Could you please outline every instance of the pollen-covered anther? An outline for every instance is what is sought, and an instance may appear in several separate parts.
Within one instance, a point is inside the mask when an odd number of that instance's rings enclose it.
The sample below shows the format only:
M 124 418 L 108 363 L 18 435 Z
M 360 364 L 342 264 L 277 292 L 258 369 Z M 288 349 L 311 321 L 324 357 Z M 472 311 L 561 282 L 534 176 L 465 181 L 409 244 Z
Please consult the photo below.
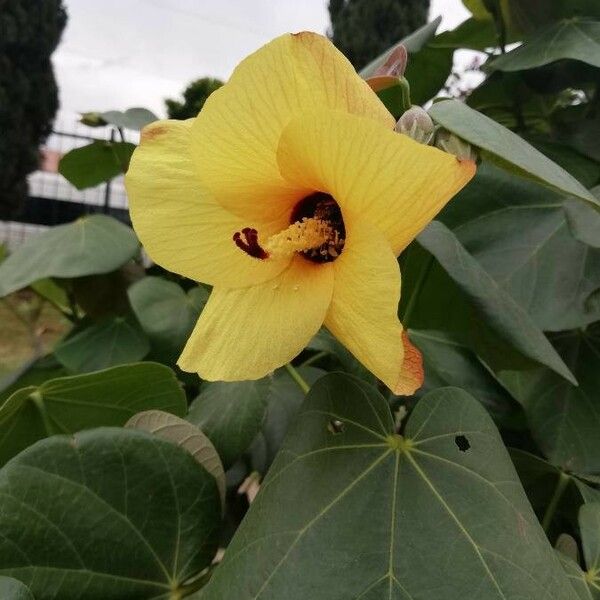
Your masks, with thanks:
M 265 249 L 271 257 L 283 257 L 290 256 L 297 252 L 301 252 L 310 256 L 327 255 L 334 257 L 338 254 L 337 248 L 344 242 L 339 239 L 339 233 L 327 222 L 315 217 L 304 217 L 299 221 L 292 223 L 288 228 L 270 237 L 265 245 Z

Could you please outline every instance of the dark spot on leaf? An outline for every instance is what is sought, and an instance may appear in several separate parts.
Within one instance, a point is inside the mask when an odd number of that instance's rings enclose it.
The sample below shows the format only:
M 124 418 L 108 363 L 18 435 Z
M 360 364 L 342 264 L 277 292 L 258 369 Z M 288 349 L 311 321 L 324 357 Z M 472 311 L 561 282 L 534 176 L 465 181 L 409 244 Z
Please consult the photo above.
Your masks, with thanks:
M 335 419 L 333 420 L 332 420 L 328 423 L 327 428 L 329 432 L 335 435 L 342 433 L 345 429 L 345 425 L 342 421 Z
M 471 448 L 470 444 L 466 436 L 462 435 L 459 435 L 455 437 L 455 443 L 461 452 L 465 452 Z

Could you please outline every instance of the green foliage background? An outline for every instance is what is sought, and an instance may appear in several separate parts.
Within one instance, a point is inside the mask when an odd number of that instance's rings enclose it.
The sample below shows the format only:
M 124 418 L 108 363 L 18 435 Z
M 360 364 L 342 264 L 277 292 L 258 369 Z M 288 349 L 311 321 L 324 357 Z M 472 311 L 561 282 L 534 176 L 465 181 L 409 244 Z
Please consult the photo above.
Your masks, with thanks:
M 168 99 L 165 101 L 168 117 L 174 119 L 186 119 L 195 117 L 200 111 L 204 103 L 211 93 L 223 85 L 223 82 L 214 78 L 200 78 L 190 83 L 183 92 L 183 101 L 172 99 Z
M 0 596 L 9 600 L 142 599 L 422 599 L 593 600 L 600 597 L 600 132 L 600 10 L 595 2 L 542 0 L 526 4 L 510 0 L 464 0 L 474 16 L 453 31 L 436 34 L 437 22 L 429 23 L 404 39 L 413 102 L 424 103 L 436 97 L 449 77 L 456 48 L 484 51 L 483 81 L 463 101 L 439 98 L 426 107 L 437 128 L 453 133 L 478 151 L 478 174 L 399 257 L 404 287 L 398 314 L 425 360 L 425 385 L 413 398 L 392 396 L 324 329 L 291 364 L 256 382 L 205 382 L 176 368 L 176 360 L 211 292 L 208 288 L 141 262 L 139 242 L 130 228 L 98 214 L 48 231 L 16 250 L 0 264 L 0 296 L 10 303 L 19 290 L 29 289 L 29 310 L 19 313 L 34 333 L 40 305 L 49 303 L 72 323 L 69 331 L 48 356 L 36 357 L 5 381 L 0 398 Z M 61 172 L 81 188 L 126 169 L 131 147 L 75 150 L 62 161 Z M 94 114 L 116 128 L 140 128 L 154 117 L 145 110 Z M 393 84 L 379 96 L 394 115 L 403 113 Z M 375 58 L 361 73 L 367 79 L 383 60 Z M 300 380 L 312 388 L 305 396 Z M 509 52 L 503 45 L 521 41 Z
M 397 42 L 425 24 L 429 13 L 430 0 L 330 0 L 328 6 L 331 23 L 330 39 L 358 70 Z

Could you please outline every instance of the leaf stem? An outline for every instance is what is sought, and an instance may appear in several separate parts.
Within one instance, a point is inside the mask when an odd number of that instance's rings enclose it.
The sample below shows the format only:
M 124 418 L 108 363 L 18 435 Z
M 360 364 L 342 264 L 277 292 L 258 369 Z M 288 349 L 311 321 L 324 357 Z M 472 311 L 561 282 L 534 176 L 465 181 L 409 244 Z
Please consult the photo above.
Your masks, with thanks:
M 212 563 L 203 573 L 190 583 L 182 586 L 175 590 L 173 592 L 169 599 L 170 600 L 180 600 L 203 588 L 208 582 L 212 576 L 214 570 L 217 565 Z
M 52 436 L 56 433 L 53 427 L 44 402 L 41 394 L 39 391 L 35 391 L 29 396 L 32 401 L 36 407 L 41 417 L 45 429 L 48 436 Z
M 294 366 L 290 363 L 286 363 L 285 367 L 292 378 L 303 392 L 304 394 L 308 394 L 310 387 L 303 377 L 300 374 Z
M 329 355 L 329 352 L 325 351 L 321 351 L 317 353 L 310 357 L 301 364 L 302 368 L 308 366 Z
M 542 526 L 545 532 L 547 532 L 551 524 L 560 501 L 571 479 L 569 475 L 561 471 L 552 497 L 546 509 L 542 522 Z

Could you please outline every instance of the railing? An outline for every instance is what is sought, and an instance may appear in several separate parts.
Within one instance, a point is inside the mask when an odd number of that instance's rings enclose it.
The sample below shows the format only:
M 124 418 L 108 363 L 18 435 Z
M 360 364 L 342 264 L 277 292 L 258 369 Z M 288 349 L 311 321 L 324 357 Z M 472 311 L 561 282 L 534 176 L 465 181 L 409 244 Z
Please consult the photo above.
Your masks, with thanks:
M 0 221 L 0 243 L 12 249 L 24 242 L 28 237 L 48 227 L 72 221 L 80 216 L 87 214 L 100 213 L 108 214 L 124 222 L 129 222 L 126 194 L 122 175 L 92 188 L 78 190 L 57 172 L 59 159 L 70 150 L 87 144 L 96 140 L 113 140 L 114 129 L 110 127 L 90 128 L 76 121 L 58 122 L 43 148 L 40 169 L 30 174 L 28 178 L 29 188 L 29 196 L 18 215 L 11 221 Z M 138 133 L 125 130 L 126 141 L 137 142 Z

